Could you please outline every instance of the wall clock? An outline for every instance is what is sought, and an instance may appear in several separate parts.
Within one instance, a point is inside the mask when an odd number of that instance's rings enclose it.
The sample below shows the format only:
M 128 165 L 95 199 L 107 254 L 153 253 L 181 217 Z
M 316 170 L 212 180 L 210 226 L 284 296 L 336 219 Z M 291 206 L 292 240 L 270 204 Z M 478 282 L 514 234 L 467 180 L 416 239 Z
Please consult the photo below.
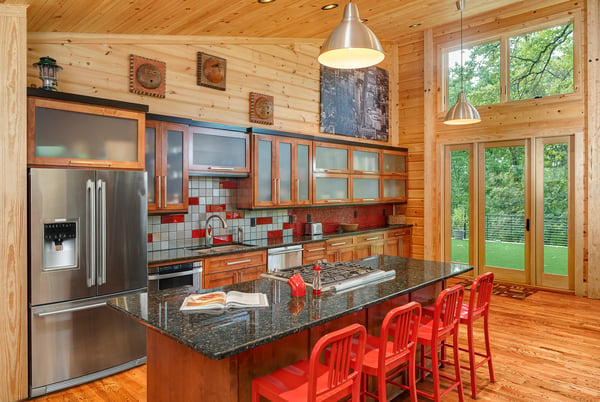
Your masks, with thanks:
M 130 92 L 163 98 L 165 97 L 165 89 L 166 67 L 165 63 L 147 58 L 134 55 L 130 55 Z
M 252 92 L 250 94 L 250 121 L 255 123 L 272 125 L 274 121 L 273 117 L 274 115 L 274 100 L 273 96 L 266 95 Z

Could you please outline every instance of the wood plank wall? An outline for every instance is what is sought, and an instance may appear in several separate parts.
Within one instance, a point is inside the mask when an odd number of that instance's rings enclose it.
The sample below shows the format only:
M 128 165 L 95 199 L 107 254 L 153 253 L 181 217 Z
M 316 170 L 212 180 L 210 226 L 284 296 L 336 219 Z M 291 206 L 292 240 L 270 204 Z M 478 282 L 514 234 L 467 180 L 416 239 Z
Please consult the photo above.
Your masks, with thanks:
M 27 398 L 27 266 L 26 173 L 26 94 L 25 90 L 26 78 L 25 68 L 26 58 L 26 6 L 0 4 L 0 87 L 0 170 L 2 177 L 0 181 L 0 365 L 0 400 L 5 401 L 21 400 Z
M 59 91 L 146 104 L 150 106 L 150 112 L 245 127 L 254 126 L 326 137 L 341 137 L 319 133 L 320 70 L 317 59 L 320 41 L 299 41 L 292 43 L 287 40 L 199 37 L 96 35 L 87 34 L 71 35 L 47 33 L 29 33 L 28 85 L 40 85 L 36 70 L 31 66 L 39 57 L 50 55 L 65 69 L 59 74 Z M 166 98 L 139 95 L 129 92 L 129 60 L 130 54 L 166 62 Z M 201 51 L 227 59 L 226 90 L 222 91 L 196 85 L 196 54 Z M 259 125 L 249 122 L 249 92 L 257 92 L 274 96 L 274 126 Z M 394 68 L 392 58 L 388 57 L 380 66 L 392 72 Z M 393 144 L 397 131 L 396 126 L 392 126 L 389 144 Z M 396 88 L 395 75 L 390 74 L 390 88 Z M 390 103 L 395 104 L 396 92 L 391 90 Z M 394 47 L 384 44 L 387 53 L 394 52 Z M 390 121 L 394 123 L 396 110 L 393 106 Z M 382 142 L 364 140 L 375 144 Z

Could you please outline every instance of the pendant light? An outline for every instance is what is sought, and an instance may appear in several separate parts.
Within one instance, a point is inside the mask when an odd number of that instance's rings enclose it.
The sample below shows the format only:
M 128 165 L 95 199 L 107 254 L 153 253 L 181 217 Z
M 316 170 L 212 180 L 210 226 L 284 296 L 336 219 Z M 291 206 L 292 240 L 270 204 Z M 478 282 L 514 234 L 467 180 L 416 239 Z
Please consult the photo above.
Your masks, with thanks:
M 318 58 L 319 63 L 328 67 L 340 69 L 354 69 L 372 66 L 382 61 L 385 57 L 382 46 L 375 35 L 360 19 L 357 5 L 351 2 L 344 7 L 344 15 L 341 22 L 330 34 L 321 47 L 320 54 Z
M 460 65 L 461 87 L 461 91 L 458 95 L 456 104 L 449 109 L 444 120 L 444 124 L 451 125 L 461 125 L 472 124 L 480 122 L 481 120 L 480 116 L 476 108 L 468 102 L 466 95 L 464 92 L 463 71 L 463 53 L 462 44 L 463 40 L 462 33 L 463 28 L 462 17 L 464 6 L 464 0 L 457 0 L 456 5 L 461 13 L 460 19 L 461 23 L 460 30 Z

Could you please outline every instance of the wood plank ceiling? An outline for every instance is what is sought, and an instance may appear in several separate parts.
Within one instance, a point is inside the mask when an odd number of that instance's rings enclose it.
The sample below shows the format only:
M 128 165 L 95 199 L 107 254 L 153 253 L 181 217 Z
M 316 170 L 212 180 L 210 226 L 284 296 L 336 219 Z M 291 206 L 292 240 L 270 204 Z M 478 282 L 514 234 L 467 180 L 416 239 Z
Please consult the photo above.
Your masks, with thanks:
M 340 22 L 346 0 L 276 0 L 271 3 L 261 4 L 254 0 L 234 0 L 227 2 L 220 0 L 0 0 L 0 3 L 28 3 L 28 32 L 58 32 L 147 35 L 185 35 L 272 38 L 302 38 L 311 39 L 324 38 Z M 460 15 L 453 0 L 357 0 L 360 15 L 381 41 L 399 41 L 404 36 L 415 31 L 430 28 L 459 20 Z M 512 5 L 511 12 L 532 12 L 539 7 L 559 3 L 565 0 L 466 0 L 465 17 L 483 14 L 492 19 L 504 14 L 501 8 Z M 320 7 L 335 1 L 340 7 L 324 12 Z M 410 28 L 412 24 L 421 24 L 416 27 Z

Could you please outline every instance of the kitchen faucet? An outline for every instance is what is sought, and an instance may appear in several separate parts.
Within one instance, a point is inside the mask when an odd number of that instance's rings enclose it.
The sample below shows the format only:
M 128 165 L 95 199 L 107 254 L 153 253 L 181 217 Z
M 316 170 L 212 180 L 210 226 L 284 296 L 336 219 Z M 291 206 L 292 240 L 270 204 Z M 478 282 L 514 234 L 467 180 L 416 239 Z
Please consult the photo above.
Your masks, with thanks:
M 213 236 L 214 238 L 212 231 L 213 229 L 211 225 L 210 226 L 210 221 L 214 218 L 218 218 L 222 223 L 223 224 L 223 228 L 227 228 L 227 224 L 226 222 L 221 216 L 217 215 L 212 215 L 207 219 L 206 223 L 205 238 L 205 246 L 208 247 L 212 247 L 213 245 Z

